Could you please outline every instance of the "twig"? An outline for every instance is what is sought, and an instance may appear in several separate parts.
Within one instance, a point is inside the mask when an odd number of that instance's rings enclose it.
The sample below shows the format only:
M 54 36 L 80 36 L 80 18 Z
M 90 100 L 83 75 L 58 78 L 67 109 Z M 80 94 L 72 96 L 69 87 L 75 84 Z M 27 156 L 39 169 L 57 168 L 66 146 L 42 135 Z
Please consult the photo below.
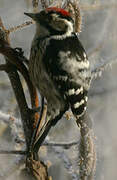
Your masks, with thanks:
M 23 151 L 11 150 L 12 151 L 8 150 L 0 150 L 0 154 L 12 154 L 25 155 L 27 154 L 27 151 Z
M 27 21 L 25 22 L 20 25 L 13 27 L 10 28 L 6 30 L 9 34 L 10 33 L 21 29 L 32 24 L 34 24 L 34 21 Z
M 39 1 L 40 0 L 32 0 L 32 4 L 35 9 L 38 5 Z
M 92 71 L 92 79 L 96 79 L 96 78 L 101 76 L 102 72 L 105 71 L 109 66 L 110 68 L 112 64 L 117 63 L 117 56 L 113 57 L 115 58 L 110 58 L 110 59 L 107 63 L 107 60 L 105 60 L 102 62 L 100 63 L 102 64 L 97 66 L 99 67 L 95 67 Z
M 10 64 L 9 60 L 10 59 L 12 59 L 12 54 L 10 57 L 8 55 L 10 53 L 6 54 L 3 53 L 4 56 L 5 54 L 5 57 L 6 63 L 9 68 L 9 71 L 7 71 L 8 76 L 10 80 L 12 87 L 16 97 L 16 99 L 20 109 L 22 120 L 24 130 L 24 134 L 25 134 L 27 149 L 30 141 L 31 131 L 32 130 L 31 127 L 29 120 L 30 119 L 29 116 L 28 106 L 26 100 L 25 96 L 20 79 L 15 66 L 11 63 Z M 9 47 L 9 41 L 8 34 L 4 34 L 4 37 L 3 35 L 1 40 L 0 38 L 0 52 L 2 52 L 1 50 L 2 48 L 3 52 L 7 52 L 7 50 Z M 5 29 L 3 25 L 2 21 L 0 18 L 0 23 L 2 28 Z M 13 56 L 14 61 L 16 61 L 16 56 L 17 58 L 16 53 L 14 58 Z M 5 42 L 5 46 L 4 48 L 4 44 L 3 42 Z M 1 30 L 0 32 L 3 32 L 4 30 L 3 31 Z M 8 59 L 7 56 L 10 58 Z M 2 41 L 3 44 L 1 44 Z M 0 37 L 1 39 L 1 35 Z M 6 40 L 8 41 L 5 41 Z
M 45 0 L 40 0 L 41 2 L 42 8 L 45 9 L 48 5 L 47 6 L 47 1 Z
M 55 146 L 56 147 L 57 146 L 67 149 L 71 147 L 79 144 L 79 141 L 73 141 L 75 142 L 66 143 L 62 143 L 48 142 L 44 142 L 43 145 L 46 146 Z
M 22 60 L 24 59 L 23 56 L 19 55 L 19 53 L 10 47 L 8 32 L 6 33 L 5 29 L 2 22 L 1 20 L 0 25 L 1 23 L 2 31 L 0 28 L 0 53 L 2 53 L 5 57 L 6 63 L 9 68 L 6 72 L 7 72 L 9 78 L 14 92 L 16 97 L 17 103 L 18 103 L 21 115 L 21 118 L 23 126 L 26 142 L 26 150 L 28 153 L 26 154 L 27 156 L 27 160 L 29 160 L 31 162 L 28 164 L 31 165 L 26 167 L 31 170 L 29 171 L 34 175 L 36 170 L 38 172 L 38 176 L 37 179 L 41 176 L 43 180 L 47 179 L 48 176 L 46 167 L 42 162 L 38 161 L 34 161 L 34 159 L 30 160 L 32 158 L 28 156 L 29 151 L 31 137 L 34 129 L 33 124 L 36 120 L 36 123 L 38 118 L 37 112 L 35 116 L 34 117 L 34 112 L 29 110 L 26 100 L 23 88 L 20 80 L 19 75 L 17 71 L 18 70 L 21 72 L 25 79 L 28 85 L 29 90 L 31 99 L 32 107 L 37 107 L 39 106 L 37 93 L 36 90 L 32 84 L 31 80 L 30 79 L 28 71 L 24 64 L 22 63 L 21 58 Z M 33 166 L 33 162 L 35 162 L 35 165 L 38 164 L 39 166 Z M 33 169 L 32 169 L 29 167 L 33 167 Z M 41 171 L 40 169 L 39 167 L 41 167 Z
M 39 0 L 32 0 L 33 11 L 36 12 L 38 12 L 38 6 Z
M 10 47 L 9 43 L 7 41 L 0 39 L 0 54 L 1 52 L 4 56 L 8 57 L 10 62 L 13 63 L 22 74 L 26 81 L 27 85 L 29 89 L 31 99 L 32 107 L 39 107 L 37 106 L 39 106 L 38 101 L 36 90 L 32 84 L 31 80 L 30 79 L 28 71 L 25 65 L 22 63 L 24 58 L 20 56 L 19 55 L 17 51 Z M 37 102 L 36 106 L 35 105 L 35 97 L 36 99 L 36 104 Z M 11 67 L 10 66 L 10 65 L 7 64 L 7 66 Z

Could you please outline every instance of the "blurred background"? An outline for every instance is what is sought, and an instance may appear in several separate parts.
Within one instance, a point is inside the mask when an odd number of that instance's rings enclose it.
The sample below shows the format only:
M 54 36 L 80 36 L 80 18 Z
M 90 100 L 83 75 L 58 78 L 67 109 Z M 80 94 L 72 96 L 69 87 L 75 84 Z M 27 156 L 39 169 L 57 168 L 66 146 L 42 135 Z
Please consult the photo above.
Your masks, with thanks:
M 82 13 L 82 31 L 80 34 L 80 39 L 88 54 L 92 69 L 99 67 L 104 64 L 110 62 L 111 65 L 102 73 L 101 77 L 97 77 L 92 83 L 89 95 L 88 111 L 93 121 L 93 125 L 95 136 L 95 143 L 97 154 L 97 161 L 95 179 L 98 180 L 117 180 L 117 164 L 116 166 L 117 158 L 117 62 L 117 0 L 80 0 L 80 4 Z M 22 148 L 13 138 L 14 133 L 18 133 L 23 140 L 23 134 L 21 128 L 20 116 L 15 98 L 9 81 L 6 73 L 0 71 L 0 149 L 9 150 L 25 148 L 23 141 L 22 144 Z M 48 147 L 42 146 L 40 154 L 43 161 L 49 165 L 49 173 L 53 178 L 53 180 L 77 180 L 78 176 L 78 144 L 68 149 L 64 149 L 60 147 Z M 8 29 L 18 25 L 30 19 L 24 15 L 24 12 L 32 12 L 32 0 L 0 0 L 0 15 L 6 28 Z M 79 138 L 79 133 L 74 119 L 67 120 L 66 120 L 65 116 L 50 132 L 47 140 L 58 142 L 68 142 L 77 141 Z M 25 57 L 29 57 L 30 48 L 36 26 L 33 24 L 10 34 L 11 43 L 12 47 L 20 47 L 23 49 Z M 19 155 L 4 155 L 0 154 L 0 179 L 10 179 L 14 180 L 18 179 L 18 166 L 13 167 L 16 165 L 21 156 Z M 28 94 L 24 80 L 21 78 L 28 98 Z M 0 54 L 0 63 L 4 63 L 4 58 Z M 12 121 L 12 117 L 13 115 L 16 119 Z M 12 127 L 16 125 L 20 128 Z M 112 60 L 115 63 L 111 63 Z M 12 122 L 15 121 L 15 125 Z M 39 9 L 41 9 L 40 5 Z

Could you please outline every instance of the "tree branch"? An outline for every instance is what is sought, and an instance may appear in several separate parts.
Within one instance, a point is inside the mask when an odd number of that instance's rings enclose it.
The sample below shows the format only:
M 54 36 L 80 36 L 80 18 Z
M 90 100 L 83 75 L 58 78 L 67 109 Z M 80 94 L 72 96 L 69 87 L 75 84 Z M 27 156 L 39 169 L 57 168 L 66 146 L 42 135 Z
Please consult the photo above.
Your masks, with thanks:
M 25 155 L 27 154 L 27 151 L 22 151 L 10 150 L 12 151 L 8 150 L 0 150 L 0 154 L 12 154 Z
M 79 144 L 79 141 L 73 141 L 75 142 L 66 143 L 62 143 L 48 142 L 44 142 L 43 145 L 46 146 L 56 146 L 54 147 L 58 146 L 61 147 L 65 149 L 67 149 L 71 148 L 71 147 Z
M 7 41 L 0 39 L 0 53 L 1 53 L 6 57 L 10 59 L 8 61 L 16 66 L 17 68 L 23 76 L 27 84 L 30 94 L 31 101 L 32 107 L 37 107 L 39 106 L 38 101 L 36 90 L 32 84 L 31 80 L 30 79 L 28 71 L 26 67 L 22 62 L 24 61 L 24 57 L 19 56 L 19 53 L 17 51 L 10 47 L 9 43 Z M 35 104 L 35 100 L 36 98 L 36 102 Z
M 12 27 L 7 30 L 5 30 L 9 33 L 19 30 L 23 28 L 32 24 L 34 24 L 34 21 L 27 21 L 25 22 L 20 25 L 13 27 Z

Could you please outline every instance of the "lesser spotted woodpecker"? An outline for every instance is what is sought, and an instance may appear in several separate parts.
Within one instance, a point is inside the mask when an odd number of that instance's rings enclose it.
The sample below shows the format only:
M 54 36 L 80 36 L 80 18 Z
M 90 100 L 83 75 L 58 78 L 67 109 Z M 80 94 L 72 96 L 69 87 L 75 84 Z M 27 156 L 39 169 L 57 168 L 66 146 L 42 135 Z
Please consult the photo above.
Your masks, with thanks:
M 52 7 L 41 11 L 41 12 L 35 14 L 33 13 L 24 13 L 33 19 L 36 23 L 36 33 L 33 40 L 31 50 L 29 66 L 29 71 L 31 79 L 34 84 L 38 89 L 41 95 L 45 97 L 47 101 L 47 116 L 46 122 L 43 128 L 42 132 L 39 137 L 40 144 L 42 143 L 46 136 L 50 128 L 57 123 L 57 122 L 70 107 L 75 117 L 78 125 L 79 119 L 83 117 L 86 111 L 88 96 L 87 98 L 87 93 L 89 89 L 90 85 L 91 78 L 91 74 L 89 62 L 85 51 L 80 41 L 79 40 L 78 36 L 74 31 L 74 22 L 72 18 L 69 13 L 69 12 L 60 8 Z

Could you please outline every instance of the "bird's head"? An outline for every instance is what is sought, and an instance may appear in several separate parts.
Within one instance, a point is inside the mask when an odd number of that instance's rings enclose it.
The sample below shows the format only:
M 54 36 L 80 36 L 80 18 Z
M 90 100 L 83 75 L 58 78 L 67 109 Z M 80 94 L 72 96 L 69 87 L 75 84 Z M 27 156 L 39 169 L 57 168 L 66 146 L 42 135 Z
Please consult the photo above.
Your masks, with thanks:
M 35 21 L 38 28 L 38 32 L 39 30 L 40 34 L 45 34 L 43 33 L 50 35 L 61 35 L 66 34 L 68 37 L 74 30 L 74 23 L 72 18 L 70 14 L 70 13 L 63 9 L 55 7 L 49 7 L 51 8 L 47 8 L 38 13 L 23 13 L 26 15 L 30 17 Z M 40 31 L 39 29 L 40 27 Z M 42 31 L 44 32 L 41 32 Z

